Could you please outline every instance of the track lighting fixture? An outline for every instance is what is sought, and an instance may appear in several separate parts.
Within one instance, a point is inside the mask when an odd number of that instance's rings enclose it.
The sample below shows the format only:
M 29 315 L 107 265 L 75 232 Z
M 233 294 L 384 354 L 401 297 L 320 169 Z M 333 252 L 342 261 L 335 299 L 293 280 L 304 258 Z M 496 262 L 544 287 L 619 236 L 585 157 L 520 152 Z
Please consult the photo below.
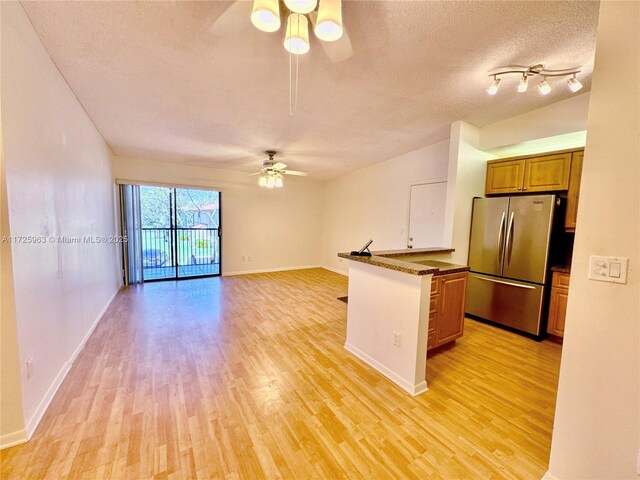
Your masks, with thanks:
M 493 78 L 491 86 L 487 89 L 487 93 L 492 96 L 497 93 L 501 82 L 501 77 L 508 76 L 518 75 L 520 78 L 517 88 L 518 92 L 523 93 L 528 90 L 528 85 L 529 77 L 536 76 L 542 77 L 542 80 L 537 84 L 538 90 L 542 95 L 548 95 L 551 91 L 551 86 L 547 81 L 547 77 L 564 77 L 572 75 L 567 81 L 568 88 L 574 93 L 580 90 L 583 86 L 576 76 L 580 71 L 580 67 L 561 70 L 553 70 L 545 69 L 541 63 L 530 67 L 522 66 L 510 66 L 500 67 L 489 72 L 489 76 Z

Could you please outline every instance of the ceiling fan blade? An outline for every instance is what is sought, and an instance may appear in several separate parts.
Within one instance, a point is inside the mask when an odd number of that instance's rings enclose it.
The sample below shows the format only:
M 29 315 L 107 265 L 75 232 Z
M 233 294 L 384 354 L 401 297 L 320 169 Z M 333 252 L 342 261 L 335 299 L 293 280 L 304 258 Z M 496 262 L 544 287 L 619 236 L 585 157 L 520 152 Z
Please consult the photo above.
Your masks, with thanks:
M 249 174 L 246 176 L 252 176 L 259 175 L 263 172 L 257 172 Z
M 211 24 L 208 29 L 210 33 L 217 37 L 227 37 L 238 33 L 240 28 L 245 28 L 251 23 L 250 19 L 252 2 L 240 0 L 236 0 L 229 5 L 224 12 L 219 15 Z
M 296 176 L 307 176 L 308 174 L 309 173 L 304 171 L 286 170 L 280 170 L 279 173 Z
M 335 41 L 326 41 L 318 40 L 325 54 L 332 63 L 339 63 L 353 56 L 353 50 L 351 41 L 347 31 L 343 26 L 343 33 L 342 37 Z M 317 17 L 317 11 L 312 11 L 309 15 L 312 24 L 315 28 Z
M 271 168 L 275 170 L 281 170 L 286 168 L 288 166 L 285 164 L 280 162 L 276 162 Z

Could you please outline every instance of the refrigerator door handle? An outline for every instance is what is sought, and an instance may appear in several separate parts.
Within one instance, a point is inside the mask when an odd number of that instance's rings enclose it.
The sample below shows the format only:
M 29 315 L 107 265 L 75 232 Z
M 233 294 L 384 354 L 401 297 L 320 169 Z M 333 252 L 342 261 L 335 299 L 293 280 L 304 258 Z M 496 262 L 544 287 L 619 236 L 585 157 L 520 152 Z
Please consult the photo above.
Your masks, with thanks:
M 503 260 L 504 246 L 504 233 L 506 216 L 506 212 L 503 211 L 500 223 L 500 226 L 498 234 L 498 257 L 497 261 L 499 270 L 502 269 Z
M 534 289 L 535 291 L 535 287 L 530 285 L 524 285 L 516 283 L 506 281 L 502 280 L 498 280 L 493 278 L 483 276 L 475 275 L 471 275 L 475 278 L 482 280 L 500 284 L 516 287 L 526 289 Z
M 511 256 L 513 244 L 513 234 L 514 216 L 514 212 L 511 212 L 508 229 L 507 230 L 506 245 L 506 249 L 507 265 L 511 264 L 510 263 Z

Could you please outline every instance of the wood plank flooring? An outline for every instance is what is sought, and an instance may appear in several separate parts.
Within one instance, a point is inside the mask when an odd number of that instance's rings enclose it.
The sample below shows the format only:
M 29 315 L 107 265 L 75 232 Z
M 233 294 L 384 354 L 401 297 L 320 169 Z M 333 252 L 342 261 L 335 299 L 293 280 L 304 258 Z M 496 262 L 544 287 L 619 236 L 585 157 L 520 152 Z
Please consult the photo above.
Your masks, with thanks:
M 331 479 L 444 478 L 540 478 L 547 470 L 561 347 L 551 342 L 540 343 L 467 319 L 464 337 L 453 347 L 428 358 L 427 377 L 430 391 L 414 399 L 344 349 L 347 306 L 335 298 L 347 294 L 347 278 L 321 269 L 147 284 L 121 291 L 81 353 L 30 442 L 1 452 L 1 479 L 20 478 L 79 479 L 126 478 Z

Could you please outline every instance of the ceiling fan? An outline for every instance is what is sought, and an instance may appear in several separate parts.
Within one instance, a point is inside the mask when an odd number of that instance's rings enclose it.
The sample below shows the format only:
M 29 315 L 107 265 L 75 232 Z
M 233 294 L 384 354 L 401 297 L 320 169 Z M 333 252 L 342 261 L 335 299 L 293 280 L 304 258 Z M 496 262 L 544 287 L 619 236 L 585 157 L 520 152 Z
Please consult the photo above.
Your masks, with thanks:
M 249 175 L 259 175 L 258 184 L 261 187 L 270 188 L 279 188 L 283 187 L 283 175 L 303 176 L 307 176 L 309 172 L 292 170 L 287 170 L 287 165 L 283 163 L 274 161 L 274 156 L 278 153 L 273 150 L 269 150 L 265 152 L 268 156 L 268 159 L 264 160 L 262 168 L 257 172 Z
M 234 0 L 229 5 L 210 25 L 209 31 L 219 37 L 230 37 L 240 33 L 251 24 L 250 20 L 252 9 L 252 1 Z M 327 57 L 331 63 L 338 63 L 350 58 L 353 54 L 353 49 L 351 40 L 345 27 L 343 27 L 343 34 L 337 41 L 324 41 L 318 42 Z M 316 9 L 308 14 L 313 27 L 316 25 L 318 13 Z M 283 23 L 286 23 L 285 7 L 282 3 L 280 7 Z

